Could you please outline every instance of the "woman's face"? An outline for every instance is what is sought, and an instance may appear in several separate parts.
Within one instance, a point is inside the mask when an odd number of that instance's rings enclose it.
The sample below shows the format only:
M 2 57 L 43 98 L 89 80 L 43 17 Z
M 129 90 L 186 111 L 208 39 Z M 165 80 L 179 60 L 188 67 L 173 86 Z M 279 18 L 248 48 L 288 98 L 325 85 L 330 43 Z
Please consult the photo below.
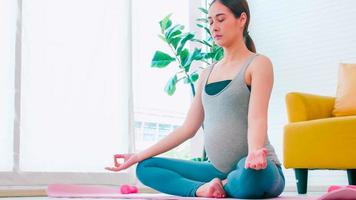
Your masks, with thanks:
M 238 37 L 242 37 L 244 26 L 246 22 L 247 16 L 243 12 L 239 18 L 235 18 L 234 14 L 224 5 L 218 1 L 215 1 L 209 9 L 208 18 L 210 26 L 210 30 L 214 40 L 216 44 L 222 47 L 227 46 L 237 40 Z

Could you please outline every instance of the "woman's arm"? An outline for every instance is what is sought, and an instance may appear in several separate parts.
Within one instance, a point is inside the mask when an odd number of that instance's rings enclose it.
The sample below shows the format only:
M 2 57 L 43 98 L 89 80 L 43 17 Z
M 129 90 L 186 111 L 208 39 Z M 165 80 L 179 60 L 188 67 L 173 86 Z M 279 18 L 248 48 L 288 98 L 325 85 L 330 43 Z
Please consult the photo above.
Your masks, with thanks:
M 267 136 L 268 108 L 269 100 L 271 95 L 273 84 L 273 69 L 271 61 L 266 57 L 261 55 L 257 57 L 250 67 L 251 67 L 251 84 L 252 88 L 250 97 L 248 119 L 248 153 L 249 155 L 245 166 L 248 168 L 249 167 L 256 169 L 260 169 L 265 167 L 266 163 L 266 159 L 265 157 L 267 153 L 264 148 Z M 259 158 L 255 158 L 258 153 Z
M 191 105 L 184 122 L 182 126 L 179 127 L 164 138 L 152 146 L 142 152 L 138 153 L 139 160 L 141 161 L 168 151 L 181 144 L 185 141 L 193 137 L 201 126 L 202 122 L 204 118 L 204 113 L 202 104 L 201 97 L 202 88 L 204 84 L 205 77 L 207 74 L 207 68 L 201 74 L 197 86 L 196 94 Z
M 105 169 L 112 171 L 120 171 L 126 169 L 135 164 L 146 159 L 160 154 L 170 150 L 179 145 L 185 141 L 193 137 L 196 133 L 200 127 L 204 118 L 204 113 L 202 104 L 201 97 L 202 88 L 204 84 L 205 77 L 207 74 L 207 68 L 201 74 L 199 80 L 197 84 L 197 91 L 183 124 L 164 138 L 152 146 L 141 152 L 133 154 L 118 154 L 114 155 L 114 161 L 115 167 L 106 167 Z M 121 164 L 116 160 L 120 158 L 124 158 L 124 163 Z

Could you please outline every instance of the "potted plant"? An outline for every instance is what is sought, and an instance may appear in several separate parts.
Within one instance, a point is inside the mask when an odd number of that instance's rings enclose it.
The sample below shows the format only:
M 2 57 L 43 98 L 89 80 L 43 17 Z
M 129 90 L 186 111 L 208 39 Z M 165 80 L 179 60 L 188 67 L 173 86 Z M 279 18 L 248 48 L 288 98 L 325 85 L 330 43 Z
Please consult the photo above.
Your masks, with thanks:
M 195 86 L 194 84 L 199 78 L 198 70 L 192 70 L 191 66 L 194 61 L 200 62 L 206 66 L 220 60 L 223 56 L 223 49 L 215 44 L 208 26 L 209 22 L 207 18 L 208 11 L 204 8 L 198 8 L 202 13 L 204 17 L 196 19 L 196 24 L 206 35 L 205 39 L 196 38 L 194 33 L 190 32 L 184 32 L 184 26 L 179 24 L 173 24 L 170 18 L 172 14 L 170 14 L 163 18 L 159 23 L 161 31 L 158 37 L 169 46 L 171 52 L 165 52 L 158 50 L 154 53 L 151 64 L 151 68 L 165 68 L 174 65 L 177 69 L 176 73 L 172 75 L 170 79 L 168 80 L 164 89 L 167 94 L 171 96 L 175 93 L 177 84 L 182 81 L 190 86 L 191 88 L 192 95 L 195 96 Z M 189 43 L 200 43 L 203 48 L 194 48 L 192 51 L 185 47 Z M 204 150 L 203 154 L 203 158 L 194 158 L 193 160 L 201 161 L 207 159 Z

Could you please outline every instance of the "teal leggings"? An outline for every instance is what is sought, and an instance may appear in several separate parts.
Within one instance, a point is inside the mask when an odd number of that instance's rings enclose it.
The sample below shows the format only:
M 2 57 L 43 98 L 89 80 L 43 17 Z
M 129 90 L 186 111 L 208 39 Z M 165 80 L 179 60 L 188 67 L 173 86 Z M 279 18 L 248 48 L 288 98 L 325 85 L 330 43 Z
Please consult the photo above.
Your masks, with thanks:
M 181 196 L 194 197 L 198 188 L 202 185 L 210 181 L 214 178 L 218 178 L 222 180 L 227 178 L 227 183 L 224 187 L 227 197 L 240 198 L 270 198 L 279 196 L 283 191 L 285 184 L 285 179 L 281 167 L 268 159 L 267 160 L 267 167 L 261 170 L 247 169 L 244 168 L 246 157 L 240 160 L 233 171 L 227 174 L 219 171 L 209 162 L 200 162 L 158 157 L 154 157 L 145 160 L 139 163 L 136 169 L 136 173 L 139 180 L 144 184 L 158 191 L 169 194 Z

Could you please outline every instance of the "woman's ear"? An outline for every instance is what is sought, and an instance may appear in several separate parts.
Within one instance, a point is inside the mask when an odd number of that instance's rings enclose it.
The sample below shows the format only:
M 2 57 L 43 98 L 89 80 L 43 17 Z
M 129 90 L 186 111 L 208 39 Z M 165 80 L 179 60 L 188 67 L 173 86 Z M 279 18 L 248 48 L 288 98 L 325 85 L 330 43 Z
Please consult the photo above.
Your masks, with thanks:
M 244 12 L 242 12 L 239 18 L 240 23 L 240 27 L 243 28 L 244 28 L 246 23 L 247 23 L 247 14 Z

